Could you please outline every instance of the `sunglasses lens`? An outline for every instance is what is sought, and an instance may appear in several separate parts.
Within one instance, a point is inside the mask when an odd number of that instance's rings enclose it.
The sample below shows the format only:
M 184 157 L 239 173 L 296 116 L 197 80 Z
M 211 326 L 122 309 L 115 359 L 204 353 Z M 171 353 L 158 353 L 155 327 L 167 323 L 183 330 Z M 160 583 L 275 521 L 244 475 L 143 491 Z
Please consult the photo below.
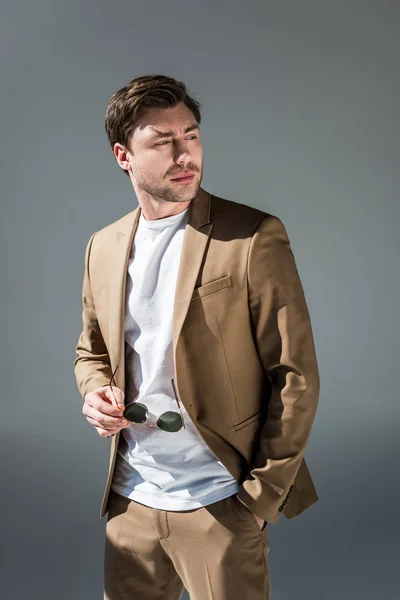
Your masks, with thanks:
M 157 422 L 157 426 L 161 429 L 168 432 L 175 432 L 179 431 L 182 427 L 182 420 L 180 414 L 172 411 L 169 411 L 164 413 L 158 418 Z
M 136 402 L 132 402 L 134 403 L 128 405 L 125 409 L 123 414 L 126 419 L 132 422 L 137 423 L 144 423 L 146 420 L 146 416 L 147 408 L 144 404 Z

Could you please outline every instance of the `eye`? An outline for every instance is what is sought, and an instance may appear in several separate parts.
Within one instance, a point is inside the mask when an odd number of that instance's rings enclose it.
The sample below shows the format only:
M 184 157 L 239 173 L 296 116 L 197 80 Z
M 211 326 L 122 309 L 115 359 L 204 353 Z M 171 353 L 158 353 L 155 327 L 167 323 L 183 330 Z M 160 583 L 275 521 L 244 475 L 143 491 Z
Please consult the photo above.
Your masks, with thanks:
M 164 141 L 154 144 L 157 145 L 162 145 L 170 143 L 170 141 L 168 140 L 164 140 Z M 197 139 L 197 136 L 196 135 L 192 135 L 187 139 Z

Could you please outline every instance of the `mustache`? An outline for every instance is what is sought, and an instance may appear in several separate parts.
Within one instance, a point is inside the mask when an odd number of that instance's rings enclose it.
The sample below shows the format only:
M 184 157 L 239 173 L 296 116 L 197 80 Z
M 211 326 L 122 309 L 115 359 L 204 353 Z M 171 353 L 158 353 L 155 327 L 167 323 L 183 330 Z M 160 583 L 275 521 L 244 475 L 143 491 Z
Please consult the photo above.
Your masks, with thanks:
M 191 172 L 198 172 L 198 170 L 197 168 L 188 166 L 186 170 L 181 170 L 175 173 L 172 173 L 167 176 L 171 176 L 170 177 L 178 176 L 181 174 L 183 174 L 190 171 Z

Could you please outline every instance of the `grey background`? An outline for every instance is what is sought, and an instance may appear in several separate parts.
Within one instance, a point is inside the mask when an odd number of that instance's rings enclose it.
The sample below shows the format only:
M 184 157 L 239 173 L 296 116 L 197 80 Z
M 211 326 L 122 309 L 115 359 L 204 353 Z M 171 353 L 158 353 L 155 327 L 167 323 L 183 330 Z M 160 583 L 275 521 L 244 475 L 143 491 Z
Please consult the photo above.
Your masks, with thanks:
M 90 600 L 102 597 L 102 565 L 105 522 L 98 517 L 107 470 L 109 445 L 85 422 L 73 373 L 74 348 L 81 329 L 81 290 L 85 246 L 91 233 L 132 210 L 137 204 L 131 185 L 114 160 L 103 129 L 105 108 L 112 93 L 131 79 L 143 73 L 163 73 L 182 79 L 203 106 L 201 133 L 204 153 L 203 188 L 217 195 L 261 208 L 279 216 L 287 228 L 311 313 L 321 377 L 320 402 L 306 457 L 321 500 L 300 517 L 270 525 L 272 600 L 398 599 L 399 515 L 399 277 L 399 4 L 383 0 L 247 2 L 155 2 L 68 0 L 26 1 L 1 3 L 1 205 L 2 329 L 1 360 L 2 401 L 1 430 L 1 596 L 9 599 Z

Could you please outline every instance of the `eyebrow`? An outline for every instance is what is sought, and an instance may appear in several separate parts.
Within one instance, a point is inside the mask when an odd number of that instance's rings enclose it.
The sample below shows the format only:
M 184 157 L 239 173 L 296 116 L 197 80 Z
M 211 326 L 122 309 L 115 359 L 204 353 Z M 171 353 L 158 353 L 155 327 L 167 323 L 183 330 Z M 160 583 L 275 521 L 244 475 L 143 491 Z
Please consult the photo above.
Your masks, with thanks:
M 174 135 L 175 135 L 173 131 L 165 131 L 165 132 L 157 130 L 153 128 L 152 127 L 153 134 L 149 137 L 153 138 L 164 137 L 170 137 Z M 199 125 L 198 123 L 194 123 L 185 128 L 184 133 L 187 133 L 195 129 L 199 129 Z

